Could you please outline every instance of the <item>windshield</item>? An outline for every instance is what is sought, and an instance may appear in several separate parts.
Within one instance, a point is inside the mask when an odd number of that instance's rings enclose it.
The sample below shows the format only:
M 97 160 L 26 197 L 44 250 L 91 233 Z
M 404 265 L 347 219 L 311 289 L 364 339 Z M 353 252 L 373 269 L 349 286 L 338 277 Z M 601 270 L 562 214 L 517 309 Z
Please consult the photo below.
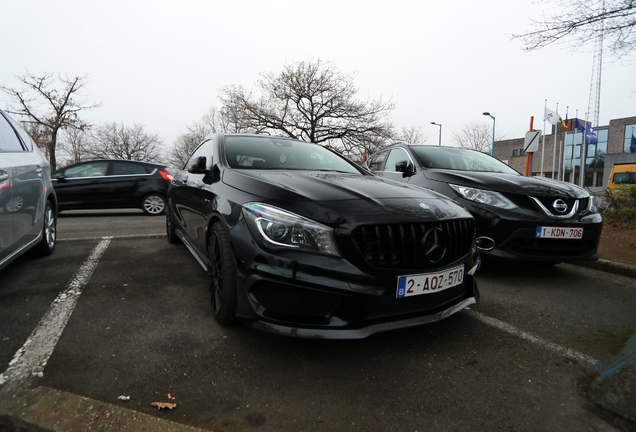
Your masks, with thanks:
M 361 174 L 362 171 L 346 159 L 318 144 L 272 137 L 228 136 L 225 139 L 225 154 L 230 167 L 235 169 L 286 170 L 330 171 Z
M 411 146 L 412 149 L 424 167 L 429 168 L 448 169 L 466 171 L 489 172 L 519 174 L 517 171 L 495 158 L 475 150 L 463 148 L 441 147 Z

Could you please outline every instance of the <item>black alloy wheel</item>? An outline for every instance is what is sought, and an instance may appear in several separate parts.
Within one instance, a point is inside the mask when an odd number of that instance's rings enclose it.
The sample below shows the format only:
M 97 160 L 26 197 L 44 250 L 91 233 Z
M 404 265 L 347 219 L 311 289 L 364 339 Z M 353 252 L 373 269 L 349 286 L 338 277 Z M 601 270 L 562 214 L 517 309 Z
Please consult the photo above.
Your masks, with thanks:
M 234 258 L 231 247 L 229 233 L 223 222 L 216 222 L 210 231 L 208 245 L 208 253 L 210 265 L 209 275 L 211 280 L 210 285 L 212 310 L 214 318 L 221 324 L 226 325 L 235 321 L 235 317 L 237 301 L 236 288 L 236 270 Z
M 166 209 L 166 230 L 168 242 L 172 244 L 179 244 L 181 241 L 177 235 L 175 229 L 175 221 L 171 210 L 169 204 Z
M 146 195 L 143 199 L 142 204 L 142 208 L 146 214 L 151 215 L 160 215 L 165 211 L 166 207 L 166 200 L 161 195 L 154 193 Z
M 47 201 L 45 209 L 43 221 L 42 238 L 38 244 L 34 247 L 34 253 L 39 256 L 46 256 L 52 254 L 56 245 L 56 232 L 57 216 L 51 203 Z

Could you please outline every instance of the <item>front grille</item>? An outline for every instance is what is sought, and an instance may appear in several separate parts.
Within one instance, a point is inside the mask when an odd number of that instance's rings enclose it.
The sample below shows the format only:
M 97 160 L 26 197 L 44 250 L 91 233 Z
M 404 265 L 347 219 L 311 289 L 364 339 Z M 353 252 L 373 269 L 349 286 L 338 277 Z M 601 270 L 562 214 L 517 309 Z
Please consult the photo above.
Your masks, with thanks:
M 537 208 L 536 204 L 534 204 L 527 195 L 518 194 L 510 193 L 503 193 L 505 197 L 512 201 L 516 205 L 521 208 L 526 209 L 532 210 L 536 210 Z
M 562 216 L 570 213 L 573 207 L 578 200 L 578 206 L 577 213 L 580 213 L 588 209 L 589 205 L 589 198 L 584 198 L 578 199 L 555 196 L 549 197 L 535 196 L 534 198 L 540 201 L 541 203 L 548 211 L 548 216 Z M 545 212 L 539 206 L 526 195 L 507 193 L 503 194 L 520 208 L 540 211 L 541 213 Z M 562 199 L 567 205 L 567 210 L 562 213 L 558 213 L 554 210 L 553 205 L 556 199 Z
M 375 225 L 359 226 L 353 230 L 352 237 L 360 253 L 370 265 L 381 268 L 396 269 L 422 269 L 442 267 L 460 259 L 469 253 L 473 245 L 475 232 L 474 220 L 461 220 L 444 221 L 421 223 Z M 428 257 L 422 243 L 425 233 L 434 228 L 440 228 L 445 240 L 445 252 L 441 258 L 437 255 Z
M 569 214 L 572 210 L 574 205 L 576 204 L 577 200 L 572 198 L 558 197 L 544 197 L 538 196 L 534 198 L 539 200 L 543 205 L 550 213 L 551 215 L 556 216 L 561 216 Z M 567 205 L 567 209 L 560 213 L 556 212 L 553 206 L 554 202 L 558 199 L 562 200 Z M 578 210 L 581 210 L 580 205 Z

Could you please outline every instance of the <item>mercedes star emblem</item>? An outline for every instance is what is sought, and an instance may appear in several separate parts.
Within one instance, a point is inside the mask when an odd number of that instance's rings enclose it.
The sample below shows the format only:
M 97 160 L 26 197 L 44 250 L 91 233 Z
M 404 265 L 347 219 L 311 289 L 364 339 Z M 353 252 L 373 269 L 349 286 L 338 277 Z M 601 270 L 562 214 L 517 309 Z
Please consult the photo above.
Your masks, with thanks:
M 447 247 L 447 241 L 446 236 L 441 228 L 435 227 L 426 231 L 422 237 L 421 244 L 424 255 L 429 262 L 434 264 L 442 260 L 445 255 Z

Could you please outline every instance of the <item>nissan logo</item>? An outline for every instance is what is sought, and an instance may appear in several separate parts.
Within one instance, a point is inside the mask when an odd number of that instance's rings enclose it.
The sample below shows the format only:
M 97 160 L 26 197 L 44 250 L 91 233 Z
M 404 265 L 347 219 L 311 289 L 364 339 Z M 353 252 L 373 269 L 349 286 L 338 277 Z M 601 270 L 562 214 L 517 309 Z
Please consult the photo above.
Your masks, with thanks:
M 568 207 L 568 205 L 561 199 L 556 199 L 553 204 L 552 207 L 559 213 L 563 213 L 567 211 Z
M 447 247 L 447 240 L 445 235 L 441 228 L 435 227 L 426 231 L 423 236 L 421 241 L 421 245 L 425 258 L 431 263 L 436 263 L 442 260 L 445 255 Z

